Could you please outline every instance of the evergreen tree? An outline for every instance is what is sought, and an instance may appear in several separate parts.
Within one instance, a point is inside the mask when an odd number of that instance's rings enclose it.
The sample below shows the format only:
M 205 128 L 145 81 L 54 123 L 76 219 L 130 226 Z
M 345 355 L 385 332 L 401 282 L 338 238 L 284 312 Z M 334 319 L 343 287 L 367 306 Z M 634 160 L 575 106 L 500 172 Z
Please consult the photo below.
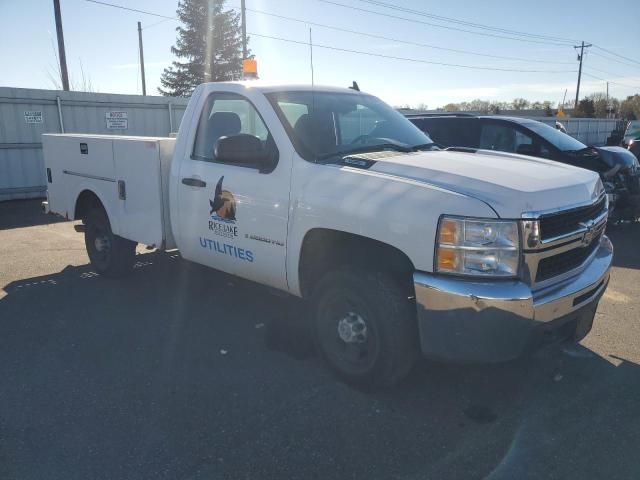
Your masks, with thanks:
M 182 61 L 176 60 L 171 67 L 165 68 L 160 80 L 162 87 L 157 89 L 162 95 L 183 97 L 191 94 L 196 86 L 204 82 L 210 82 L 241 79 L 242 73 L 242 41 L 240 14 L 223 8 L 226 0 L 179 0 L 177 15 L 183 25 L 176 28 L 178 35 L 176 43 L 171 49 L 172 53 Z
M 586 97 L 578 102 L 578 108 L 574 112 L 573 116 L 579 118 L 579 117 L 584 118 L 595 118 L 595 105 L 593 100 Z
M 544 108 L 545 116 L 547 117 L 551 117 L 553 116 L 553 112 L 550 101 L 549 103 L 545 102 Z

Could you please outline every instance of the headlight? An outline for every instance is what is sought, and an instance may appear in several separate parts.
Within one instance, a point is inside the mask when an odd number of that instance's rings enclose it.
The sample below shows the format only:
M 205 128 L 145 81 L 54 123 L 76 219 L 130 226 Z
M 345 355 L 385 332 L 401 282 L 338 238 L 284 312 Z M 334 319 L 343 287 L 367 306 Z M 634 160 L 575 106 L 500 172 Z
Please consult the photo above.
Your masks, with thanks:
M 437 231 L 435 270 L 441 273 L 449 273 L 482 276 L 498 276 L 511 277 L 517 275 L 520 255 L 519 229 L 517 221 L 470 219 L 442 216 Z

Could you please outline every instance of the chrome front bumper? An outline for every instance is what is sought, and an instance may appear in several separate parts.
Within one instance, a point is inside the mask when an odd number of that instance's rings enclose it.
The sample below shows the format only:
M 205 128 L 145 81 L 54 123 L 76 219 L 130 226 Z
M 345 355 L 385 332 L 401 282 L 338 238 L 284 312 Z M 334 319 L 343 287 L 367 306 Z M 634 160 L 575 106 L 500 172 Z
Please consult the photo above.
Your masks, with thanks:
M 534 343 L 538 333 L 554 333 L 567 325 L 573 329 L 573 336 L 579 340 L 589 332 L 598 302 L 608 284 L 613 253 L 613 248 L 608 238 L 603 235 L 597 250 L 589 263 L 573 276 L 539 289 L 533 289 L 521 280 L 493 281 L 467 280 L 462 278 L 419 272 L 414 272 L 414 281 L 421 348 L 424 355 L 455 361 L 501 361 L 516 358 L 522 354 Z

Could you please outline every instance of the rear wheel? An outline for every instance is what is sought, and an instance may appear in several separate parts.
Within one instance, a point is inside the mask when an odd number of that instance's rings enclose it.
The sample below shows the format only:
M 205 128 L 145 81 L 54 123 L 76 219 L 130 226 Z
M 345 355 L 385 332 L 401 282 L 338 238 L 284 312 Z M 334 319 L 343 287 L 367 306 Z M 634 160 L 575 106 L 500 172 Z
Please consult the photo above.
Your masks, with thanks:
M 400 286 L 388 275 L 354 269 L 344 269 L 326 274 L 316 287 L 313 300 L 315 319 L 315 336 L 318 349 L 333 371 L 347 382 L 360 385 L 389 386 L 396 384 L 408 374 L 417 356 L 417 337 L 414 305 Z
M 130 272 L 135 261 L 135 253 L 136 243 L 113 234 L 107 214 L 102 207 L 96 207 L 89 212 L 85 219 L 85 245 L 91 263 L 97 272 L 107 277 L 117 277 L 122 276 Z

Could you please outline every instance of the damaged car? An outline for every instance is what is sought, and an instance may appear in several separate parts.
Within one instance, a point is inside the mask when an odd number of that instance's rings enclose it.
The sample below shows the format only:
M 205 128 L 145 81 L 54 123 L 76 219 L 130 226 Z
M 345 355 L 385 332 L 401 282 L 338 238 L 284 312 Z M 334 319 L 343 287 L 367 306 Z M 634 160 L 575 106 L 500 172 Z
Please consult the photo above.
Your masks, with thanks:
M 640 215 L 640 167 L 637 158 L 627 149 L 615 146 L 588 146 L 560 130 L 541 122 L 529 119 L 516 117 L 480 116 L 464 114 L 453 115 L 422 115 L 408 116 L 409 120 L 430 136 L 436 143 L 445 148 L 460 147 L 470 149 L 483 149 L 507 152 L 539 157 L 580 167 L 597 172 L 601 178 L 610 201 L 610 222 L 624 221 L 635 221 Z

